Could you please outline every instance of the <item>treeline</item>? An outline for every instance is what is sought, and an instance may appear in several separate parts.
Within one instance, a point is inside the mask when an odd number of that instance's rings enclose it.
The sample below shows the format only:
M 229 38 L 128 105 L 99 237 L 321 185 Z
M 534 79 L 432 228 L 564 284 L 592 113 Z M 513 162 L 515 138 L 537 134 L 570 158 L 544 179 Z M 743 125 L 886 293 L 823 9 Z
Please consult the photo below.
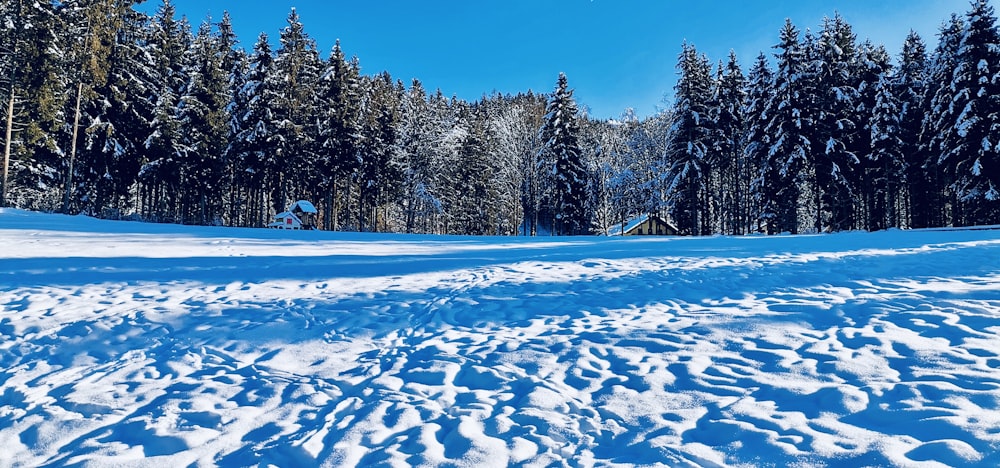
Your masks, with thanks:
M 564 74 L 548 94 L 488 95 L 473 103 L 427 90 L 419 80 L 405 83 L 386 74 L 364 74 L 358 59 L 346 57 L 338 42 L 324 58 L 293 9 L 275 42 L 262 33 L 249 51 L 240 45 L 227 15 L 194 28 L 166 0 L 152 17 L 136 10 L 134 0 L 29 1 L 0 0 L 0 87 L 6 127 L 0 205 L 161 222 L 261 227 L 295 199 L 313 200 L 323 229 L 490 235 L 603 233 L 639 214 L 660 214 L 689 235 L 812 232 L 1000 223 L 1000 38 L 995 15 L 987 0 L 974 0 L 968 13 L 946 20 L 932 52 L 915 32 L 908 36 L 895 64 L 883 46 L 859 40 L 841 16 L 825 19 L 814 34 L 786 23 L 772 54 L 760 54 L 745 74 L 735 55 L 715 65 L 691 44 L 681 46 L 674 102 L 662 113 L 641 120 L 628 111 L 616 120 L 596 120 L 579 111 Z

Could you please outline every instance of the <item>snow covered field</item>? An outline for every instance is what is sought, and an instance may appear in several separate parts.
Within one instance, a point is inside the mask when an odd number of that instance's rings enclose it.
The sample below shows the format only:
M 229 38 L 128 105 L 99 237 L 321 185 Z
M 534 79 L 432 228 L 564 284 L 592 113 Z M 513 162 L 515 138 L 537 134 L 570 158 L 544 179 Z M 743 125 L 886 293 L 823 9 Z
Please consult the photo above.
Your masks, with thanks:
M 1000 231 L 915 231 L 762 238 L 453 238 L 181 227 L 0 210 L 0 466 L 72 465 L 225 466 L 455 465 L 459 466 L 661 464 L 676 466 L 786 465 L 993 466 L 1000 464 Z

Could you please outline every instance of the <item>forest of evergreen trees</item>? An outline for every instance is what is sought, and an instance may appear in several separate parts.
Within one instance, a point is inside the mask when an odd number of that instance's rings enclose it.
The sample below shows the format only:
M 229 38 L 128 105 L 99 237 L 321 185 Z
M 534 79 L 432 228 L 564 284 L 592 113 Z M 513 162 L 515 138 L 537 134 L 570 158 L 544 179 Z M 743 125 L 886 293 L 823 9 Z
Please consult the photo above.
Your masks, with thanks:
M 734 54 L 716 64 L 690 44 L 681 45 L 674 99 L 661 113 L 641 120 L 628 110 L 617 120 L 596 120 L 579 111 L 565 74 L 554 78 L 555 90 L 548 94 L 486 95 L 472 103 L 429 90 L 418 80 L 405 83 L 385 73 L 363 74 L 359 59 L 346 57 L 339 43 L 324 58 L 293 9 L 275 42 L 262 33 L 248 51 L 236 38 L 228 15 L 193 26 L 165 0 L 153 16 L 136 11 L 137 0 L 0 0 L 0 105 L 5 126 L 1 206 L 160 222 L 259 227 L 295 199 L 314 201 L 322 229 L 484 235 L 601 234 L 639 214 L 658 214 L 691 235 L 837 231 L 1000 224 L 1000 31 L 988 0 L 973 0 L 967 12 L 944 21 L 932 51 L 915 32 L 906 37 L 895 61 L 882 45 L 860 40 L 840 15 L 827 18 L 813 31 L 785 22 L 773 49 L 753 59 L 746 73 Z

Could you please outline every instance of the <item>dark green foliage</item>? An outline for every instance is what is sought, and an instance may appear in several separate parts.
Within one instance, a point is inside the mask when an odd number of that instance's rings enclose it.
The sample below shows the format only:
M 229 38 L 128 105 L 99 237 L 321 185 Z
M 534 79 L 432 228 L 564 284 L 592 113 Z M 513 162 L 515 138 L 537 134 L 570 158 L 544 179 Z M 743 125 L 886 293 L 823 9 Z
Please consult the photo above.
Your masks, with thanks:
M 956 53 L 955 70 L 952 76 L 951 89 L 954 94 L 951 105 L 954 131 L 942 143 L 940 161 L 950 168 L 953 178 L 951 187 L 957 198 L 958 212 L 954 223 L 962 225 L 989 224 L 1000 223 L 1000 35 L 994 10 L 987 0 L 975 0 L 966 18 L 966 27 Z
M 906 213 L 901 213 L 901 227 L 923 228 L 929 227 L 932 216 L 934 194 L 932 190 L 933 185 L 927 181 L 925 166 L 927 159 L 927 150 L 921 143 L 921 126 L 924 119 L 922 100 L 927 89 L 927 58 L 926 47 L 919 35 L 911 31 L 903 45 L 899 60 L 900 64 L 894 76 L 892 92 L 898 102 L 900 115 L 898 120 L 899 128 L 899 151 L 904 159 L 906 188 L 903 197 L 903 208 Z
M 814 99 L 812 146 L 810 168 L 815 186 L 813 190 L 815 211 L 814 230 L 819 231 L 837 231 L 852 228 L 854 220 L 854 198 L 860 187 L 861 159 L 869 152 L 863 134 L 867 121 L 861 100 L 860 82 L 857 72 L 860 57 L 852 28 L 838 15 L 832 19 L 826 18 L 814 49 L 814 58 L 809 66 L 810 88 Z
M 786 22 L 774 50 L 774 70 L 762 53 L 745 77 L 734 53 L 713 72 L 708 59 L 686 43 L 681 48 L 675 97 L 664 112 L 642 119 L 627 111 L 621 119 L 600 121 L 580 113 L 564 74 L 552 94 L 490 95 L 473 103 L 426 91 L 418 80 L 407 88 L 386 73 L 363 75 L 358 58 L 348 59 L 339 41 L 324 61 L 294 9 L 273 50 L 263 33 L 249 54 L 241 49 L 228 13 L 216 25 L 207 19 L 195 34 L 167 0 L 150 16 L 136 11 L 136 0 L 69 0 L 54 2 L 0 1 L 0 108 L 4 109 L 4 177 L 0 205 L 172 222 L 261 226 L 295 199 L 308 198 L 319 207 L 318 224 L 325 229 L 463 234 L 602 234 L 640 214 L 659 214 L 691 235 L 804 232 L 1000 223 L 1000 31 L 988 0 L 972 0 L 969 11 L 946 22 L 933 53 L 911 32 L 894 67 L 882 45 L 856 41 L 853 30 L 840 15 L 823 20 L 815 35 Z
M 588 233 L 590 226 L 590 216 L 586 209 L 588 174 L 584 168 L 579 140 L 578 110 L 573 95 L 573 91 L 568 89 L 568 81 L 566 75 L 561 73 L 554 93 L 548 103 L 545 121 L 540 131 L 540 139 L 543 143 L 539 159 L 542 168 L 549 171 L 547 177 L 550 187 L 547 196 L 551 214 L 552 232 L 557 235 L 578 235 Z
M 735 52 L 731 51 L 728 61 L 724 67 L 720 66 L 715 102 L 716 108 L 715 123 L 717 138 L 718 164 L 715 178 L 712 188 L 718 207 L 716 218 L 716 232 L 735 235 L 746 234 L 748 230 L 750 190 L 750 184 L 754 173 L 753 166 L 745 156 L 744 148 L 747 144 L 747 118 L 744 114 L 747 110 L 748 84 L 739 65 Z
M 767 233 L 791 232 L 796 234 L 800 228 L 799 215 L 800 200 L 813 149 L 813 143 L 809 131 L 812 127 L 810 102 L 806 90 L 807 58 L 803 47 L 799 40 L 799 30 L 787 20 L 776 49 L 777 69 L 774 76 L 774 86 L 771 99 L 765 107 L 764 133 L 768 134 L 771 142 L 760 165 L 759 181 L 756 185 L 758 201 L 761 208 L 761 216 Z
M 703 235 L 712 233 L 709 204 L 710 200 L 709 187 L 711 172 L 719 163 L 719 136 L 714 118 L 718 113 L 714 105 L 715 89 L 708 60 L 704 55 L 699 55 L 693 45 L 684 44 L 677 67 L 680 75 L 676 89 L 676 99 L 673 112 L 674 121 L 667 146 L 667 160 L 669 165 L 666 174 L 666 189 L 672 196 L 670 200 L 670 214 L 680 229 L 690 235 Z

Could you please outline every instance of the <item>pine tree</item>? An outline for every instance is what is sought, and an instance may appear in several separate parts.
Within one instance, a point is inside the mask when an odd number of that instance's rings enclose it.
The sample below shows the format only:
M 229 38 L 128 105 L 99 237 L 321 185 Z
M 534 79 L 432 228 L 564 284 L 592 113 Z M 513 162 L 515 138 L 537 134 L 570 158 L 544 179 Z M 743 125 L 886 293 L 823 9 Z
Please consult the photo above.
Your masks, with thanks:
M 358 230 L 379 232 L 379 209 L 388 203 L 400 186 L 401 174 L 393 156 L 397 143 L 396 128 L 397 110 L 401 96 L 401 90 L 397 89 L 389 73 L 383 73 L 366 81 L 366 89 L 361 104 L 360 142 L 355 180 L 358 186 Z
M 0 192 L 0 205 L 12 204 L 28 208 L 52 208 L 56 205 L 51 188 L 62 186 L 59 175 L 65 173 L 62 169 L 60 134 L 62 105 L 65 101 L 60 78 L 60 69 L 65 43 L 60 42 L 59 20 L 54 2 L 33 2 L 25 0 L 12 0 L 2 4 L 0 34 L 4 46 L 0 52 L 0 68 L 3 72 L 0 81 L 4 114 L 3 188 Z M 19 186 L 16 197 L 12 200 L 12 186 Z
M 496 209 L 497 189 L 491 177 L 497 172 L 488 159 L 487 143 L 483 119 L 477 116 L 468 117 L 470 127 L 459 150 L 459 164 L 454 167 L 454 183 L 460 194 L 453 209 L 455 216 L 455 233 L 469 235 L 483 235 L 496 234 Z
M 75 193 L 79 184 L 73 184 L 77 169 L 76 162 L 80 140 L 92 116 L 83 116 L 90 101 L 97 97 L 96 91 L 107 83 L 112 65 L 110 60 L 124 22 L 136 1 L 104 0 L 72 0 L 61 3 L 60 14 L 68 28 L 65 37 L 70 39 L 65 56 L 67 75 L 66 89 L 73 89 L 74 95 L 66 112 L 70 120 L 67 125 L 71 131 L 63 194 L 62 211 L 67 212 L 76 200 Z
M 816 147 L 813 152 L 812 165 L 815 181 L 814 195 L 816 232 L 851 229 L 854 219 L 854 196 L 859 187 L 860 156 L 867 153 L 867 148 L 860 154 L 858 140 L 866 119 L 859 112 L 859 92 L 854 72 L 857 50 L 853 30 L 839 14 L 832 19 L 826 18 L 816 46 L 815 60 L 810 67 L 817 101 L 813 103 Z
M 421 82 L 415 79 L 402 99 L 400 122 L 397 130 L 400 150 L 400 157 L 403 174 L 403 203 L 404 229 L 406 233 L 427 232 L 427 220 L 437 205 L 430 194 L 428 188 L 430 184 L 429 163 L 430 152 L 429 135 L 429 111 L 426 92 Z
M 221 55 L 221 68 L 226 72 L 230 74 L 230 94 L 234 95 L 239 88 L 239 84 L 238 76 L 234 76 L 234 72 L 241 69 L 242 64 L 246 59 L 246 53 L 243 49 L 238 47 L 239 41 L 234 31 L 231 17 L 228 11 L 224 11 L 222 18 L 218 24 L 216 38 L 218 45 L 218 49 Z
M 882 204 L 888 195 L 878 193 L 885 188 L 878 185 L 878 181 L 886 177 L 885 171 L 896 162 L 882 160 L 884 155 L 877 156 L 872 153 L 875 144 L 871 138 L 878 133 L 872 127 L 875 110 L 879 103 L 880 87 L 889 85 L 883 82 L 891 72 L 890 57 L 881 44 L 877 46 L 866 40 L 859 47 L 859 59 L 855 74 L 858 80 L 856 114 L 861 125 L 852 145 L 854 153 L 859 155 L 860 165 L 859 169 L 861 189 L 856 197 L 856 211 L 859 215 L 853 227 L 871 230 L 885 229 L 887 220 L 886 213 L 889 208 Z M 891 89 L 886 88 L 883 105 L 891 105 L 897 113 L 898 107 Z M 894 131 L 898 124 L 893 123 Z
M 228 53 L 223 44 L 212 32 L 211 24 L 207 19 L 199 29 L 186 59 L 188 81 L 179 100 L 180 107 L 178 117 L 183 128 L 183 159 L 181 163 L 184 176 L 181 185 L 183 220 L 191 223 L 202 224 L 219 223 L 222 212 L 221 202 L 224 191 L 223 156 L 227 145 L 228 129 L 229 78 L 224 59 Z
M 173 4 L 165 0 L 152 20 L 149 35 L 150 46 L 149 50 L 153 63 L 152 69 L 154 74 L 150 88 L 153 105 L 153 117 L 150 124 L 150 134 L 145 140 L 146 158 L 140 170 L 139 179 L 142 184 L 142 212 L 145 218 L 165 222 L 179 222 L 183 217 L 180 204 L 183 154 L 185 150 L 182 135 L 183 130 L 178 114 L 180 100 L 187 82 L 185 59 L 193 39 L 189 24 L 185 19 L 176 20 Z
M 768 219 L 760 213 L 759 202 L 768 196 L 767 190 L 771 190 L 764 184 L 772 182 L 763 178 L 761 170 L 763 163 L 768 160 L 771 144 L 771 137 L 767 132 L 767 126 L 770 120 L 766 112 L 773 93 L 774 77 L 766 56 L 762 52 L 757 58 L 748 75 L 746 108 L 743 113 L 746 127 L 746 144 L 741 158 L 746 162 L 741 178 L 749 182 L 749 197 L 745 199 L 747 217 L 746 222 L 748 230 L 759 231 L 759 226 L 755 227 L 751 224 Z
M 804 80 L 806 69 L 806 56 L 799 38 L 799 30 L 787 19 L 781 33 L 776 55 L 777 65 L 774 81 L 774 93 L 764 112 L 768 120 L 764 127 L 764 132 L 769 135 L 770 145 L 761 166 L 759 178 L 756 184 L 762 218 L 768 233 L 792 232 L 797 233 L 800 227 L 798 210 L 806 171 L 809 167 L 813 147 L 809 132 L 812 125 Z
M 957 64 L 957 54 L 965 29 L 965 22 L 957 15 L 952 15 L 949 21 L 942 25 L 937 46 L 928 64 L 928 84 L 922 105 L 925 117 L 921 128 L 921 142 L 927 154 L 927 159 L 923 164 L 927 197 L 927 226 L 944 226 L 952 222 L 955 199 L 951 191 L 954 175 L 948 160 L 948 142 L 955 141 L 956 122 L 960 109 L 953 104 L 954 94 L 952 87 L 952 80 Z
M 927 159 L 926 149 L 920 144 L 921 125 L 924 117 L 921 101 L 926 89 L 926 76 L 927 62 L 926 49 L 922 38 L 912 30 L 904 42 L 900 55 L 899 64 L 893 83 L 893 93 L 899 104 L 899 151 L 905 157 L 906 181 L 904 206 L 906 211 L 903 215 L 905 225 L 900 227 L 924 228 L 929 227 L 931 193 L 927 193 L 931 186 L 925 180 L 924 165 Z
M 943 143 L 942 156 L 945 164 L 954 175 L 953 189 L 959 200 L 961 212 L 957 222 L 964 225 L 989 224 L 1000 222 L 1000 119 L 1000 35 L 994 10 L 987 0 L 974 0 L 971 11 L 966 15 L 966 28 L 958 47 L 956 67 L 951 84 L 954 95 L 952 106 L 958 117 L 952 122 L 956 131 Z
M 228 74 L 230 99 L 227 105 L 227 143 L 224 152 L 224 173 L 226 190 L 223 202 L 225 209 L 225 216 L 224 220 L 227 225 L 240 226 L 252 226 L 248 209 L 248 199 L 245 185 L 241 155 L 234 149 L 236 140 L 243 129 L 241 122 L 244 110 L 248 107 L 242 96 L 247 84 L 250 63 L 248 53 L 242 48 L 238 47 L 239 41 L 233 29 L 230 15 L 227 11 L 218 25 L 218 35 L 219 49 L 223 52 L 222 67 Z
M 144 185 L 144 202 L 143 217 L 151 221 L 174 222 L 179 221 L 179 214 L 176 212 L 181 179 L 181 156 L 183 152 L 180 122 L 175 113 L 179 104 L 179 97 L 168 87 L 162 90 L 156 103 L 151 123 L 152 133 L 144 143 L 148 160 L 143 165 L 139 174 L 139 179 Z
M 720 223 L 721 232 L 727 234 L 746 234 L 746 201 L 749 197 L 749 178 L 746 171 L 747 165 L 744 156 L 744 148 L 746 144 L 746 119 L 744 115 L 747 103 L 747 83 L 737 59 L 735 52 L 731 51 L 725 67 L 720 70 L 715 100 L 717 104 L 715 122 L 718 139 L 719 167 L 720 178 L 718 187 L 721 204 Z
M 99 210 L 110 209 L 109 215 L 118 216 L 135 211 L 135 186 L 142 161 L 142 150 L 145 139 L 150 134 L 150 117 L 153 107 L 150 97 L 155 74 L 149 61 L 148 43 L 146 39 L 145 16 L 129 8 L 118 34 L 119 40 L 113 49 L 110 59 L 111 67 L 109 79 L 99 94 L 106 97 L 99 103 L 108 107 L 105 120 L 91 123 L 87 130 L 89 135 L 100 135 L 103 139 L 91 139 L 86 149 L 94 153 L 100 151 L 103 161 L 93 166 L 101 176 L 95 204 Z M 101 124 L 111 126 L 105 129 Z M 101 175 L 101 167 L 105 169 Z
M 362 100 L 359 76 L 360 72 L 357 60 L 348 62 L 337 40 L 318 83 L 317 92 L 317 107 L 320 113 L 319 138 L 316 145 L 320 163 L 319 169 L 321 177 L 318 188 L 323 198 L 323 221 L 325 229 L 333 229 L 336 224 L 335 201 L 338 183 L 355 170 L 359 164 L 360 108 Z
M 318 181 L 320 170 L 320 161 L 313 151 L 318 135 L 318 110 L 315 105 L 314 93 L 322 64 L 314 42 L 305 31 L 298 14 L 293 7 L 287 19 L 287 26 L 281 30 L 278 48 L 271 73 L 266 77 L 265 93 L 269 93 L 271 120 L 269 124 L 269 136 L 274 142 L 274 152 L 268 155 L 267 168 L 272 178 L 268 183 L 271 199 L 271 208 L 276 212 L 283 210 L 289 202 L 310 192 Z
M 548 103 L 545 120 L 539 134 L 543 144 L 539 159 L 545 167 L 551 167 L 549 195 L 553 212 L 553 233 L 557 235 L 576 235 L 588 233 L 590 217 L 586 210 L 586 198 L 587 174 L 583 166 L 579 141 L 578 109 L 573 96 L 573 91 L 568 89 L 568 81 L 565 73 L 560 73 L 556 88 Z
M 680 77 L 676 86 L 676 100 L 673 113 L 674 119 L 666 151 L 669 167 L 666 174 L 666 188 L 671 201 L 671 216 L 681 230 L 690 235 L 705 235 L 711 233 L 708 185 L 713 164 L 711 157 L 718 153 L 716 146 L 717 134 L 713 116 L 716 112 L 713 106 L 714 89 L 710 66 L 707 57 L 698 54 L 694 46 L 684 43 L 678 65 Z
M 242 86 L 234 97 L 231 126 L 234 135 L 227 151 L 231 164 L 235 166 L 236 183 L 242 187 L 242 195 L 247 206 L 241 226 L 258 226 L 268 218 L 270 204 L 267 200 L 268 188 L 276 178 L 275 173 L 277 169 L 268 165 L 276 149 L 276 142 L 272 137 L 272 104 L 277 94 L 268 90 L 269 78 L 273 74 L 274 60 L 267 35 L 261 32 L 255 45 Z
M 865 183 L 871 185 L 867 189 L 870 193 L 868 230 L 879 230 L 891 227 L 902 227 L 905 210 L 904 198 L 907 170 L 905 156 L 902 152 L 904 146 L 900 136 L 900 121 L 902 114 L 898 100 L 894 94 L 891 76 L 883 75 L 876 89 L 876 101 L 870 125 L 871 150 L 868 159 L 869 172 Z

